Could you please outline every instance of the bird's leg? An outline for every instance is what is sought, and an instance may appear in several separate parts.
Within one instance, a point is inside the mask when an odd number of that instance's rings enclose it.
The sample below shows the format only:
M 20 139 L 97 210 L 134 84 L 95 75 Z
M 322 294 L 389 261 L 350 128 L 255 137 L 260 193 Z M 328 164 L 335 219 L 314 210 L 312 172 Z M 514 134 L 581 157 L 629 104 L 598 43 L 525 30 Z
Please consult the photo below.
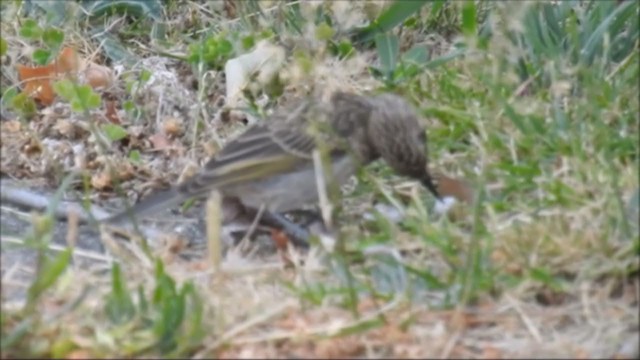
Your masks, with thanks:
M 302 209 L 298 210 L 294 210 L 287 213 L 295 216 L 296 223 L 300 223 L 302 227 L 308 228 L 313 223 L 318 221 L 322 222 L 322 219 L 318 209 Z
M 245 214 L 254 218 L 259 215 L 260 219 L 258 221 L 261 225 L 283 231 L 290 239 L 294 244 L 305 249 L 309 247 L 308 241 L 309 237 L 309 232 L 299 225 L 289 220 L 285 217 L 283 215 L 266 210 L 262 211 L 261 215 L 259 210 L 247 207 L 244 207 Z
M 304 248 L 308 248 L 309 246 L 308 240 L 310 235 L 307 230 L 278 213 L 275 213 L 268 210 L 264 211 L 260 220 L 260 223 L 267 226 L 282 230 L 289 236 L 291 241 L 297 246 Z

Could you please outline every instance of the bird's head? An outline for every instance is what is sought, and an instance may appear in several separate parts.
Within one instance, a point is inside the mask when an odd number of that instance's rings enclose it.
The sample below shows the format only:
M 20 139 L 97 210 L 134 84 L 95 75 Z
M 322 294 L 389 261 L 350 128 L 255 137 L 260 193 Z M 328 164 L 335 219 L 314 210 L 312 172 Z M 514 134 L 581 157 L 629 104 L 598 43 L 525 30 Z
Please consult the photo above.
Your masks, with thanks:
M 428 164 L 427 137 L 425 129 L 419 122 L 417 115 L 412 105 L 400 96 L 391 94 L 383 94 L 372 98 L 373 108 L 368 126 L 368 135 L 375 149 L 385 162 L 399 174 L 419 180 L 436 198 L 441 198 L 430 174 Z

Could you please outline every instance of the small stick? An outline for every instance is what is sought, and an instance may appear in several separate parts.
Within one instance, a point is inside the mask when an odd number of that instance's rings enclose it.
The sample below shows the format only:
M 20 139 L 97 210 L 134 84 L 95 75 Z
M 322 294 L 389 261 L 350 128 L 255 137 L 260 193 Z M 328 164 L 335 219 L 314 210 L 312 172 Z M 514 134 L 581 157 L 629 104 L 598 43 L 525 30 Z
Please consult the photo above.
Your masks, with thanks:
M 208 248 L 208 255 L 212 268 L 217 272 L 219 271 L 222 260 L 221 229 L 222 231 L 222 215 L 221 211 L 222 197 L 219 191 L 213 189 L 206 203 L 206 228 Z
M 328 228 L 332 228 L 332 206 L 329 200 L 326 187 L 326 180 L 324 174 L 322 163 L 321 153 L 317 150 L 314 150 L 312 155 L 313 157 L 314 169 L 315 173 L 319 200 L 319 204 L 324 223 Z

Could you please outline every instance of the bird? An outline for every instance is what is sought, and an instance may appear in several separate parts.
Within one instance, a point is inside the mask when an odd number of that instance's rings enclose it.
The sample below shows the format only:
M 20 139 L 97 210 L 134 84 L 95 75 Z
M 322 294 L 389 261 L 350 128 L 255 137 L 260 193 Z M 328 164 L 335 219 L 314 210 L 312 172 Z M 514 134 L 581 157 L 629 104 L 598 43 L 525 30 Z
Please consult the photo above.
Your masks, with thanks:
M 258 123 L 249 126 L 246 131 L 228 142 L 197 174 L 168 190 L 153 194 L 133 206 L 105 220 L 107 224 L 117 224 L 133 216 L 144 216 L 179 204 L 187 199 L 205 197 L 215 188 L 226 198 L 237 199 L 245 208 L 255 210 L 264 207 L 263 217 L 266 222 L 290 230 L 294 238 L 309 236 L 303 230 L 289 225 L 281 214 L 317 201 L 318 197 L 313 162 L 313 151 L 323 144 L 329 151 L 334 179 L 339 185 L 345 183 L 359 168 L 381 158 L 399 174 L 419 180 L 436 198 L 440 197 L 429 172 L 427 150 L 427 135 L 412 105 L 401 96 L 388 93 L 370 96 L 338 91 L 332 94 L 328 104 L 307 98 L 295 101 L 292 106 L 276 110 L 271 116 Z

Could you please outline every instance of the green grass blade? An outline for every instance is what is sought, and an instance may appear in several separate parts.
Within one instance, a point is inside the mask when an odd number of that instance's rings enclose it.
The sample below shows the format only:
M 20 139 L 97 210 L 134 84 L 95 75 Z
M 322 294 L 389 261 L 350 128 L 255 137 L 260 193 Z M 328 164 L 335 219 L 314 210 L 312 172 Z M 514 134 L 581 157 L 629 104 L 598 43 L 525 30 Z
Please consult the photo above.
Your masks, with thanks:
M 473 36 L 476 34 L 477 24 L 477 11 L 474 0 L 465 1 L 462 7 L 462 29 L 463 33 L 467 36 Z
M 408 1 L 397 0 L 368 26 L 364 28 L 355 30 L 354 42 L 365 42 L 370 40 L 376 36 L 376 34 L 388 32 L 411 16 L 418 13 L 423 6 L 428 2 L 424 0 Z
M 388 33 L 384 34 L 378 34 L 375 38 L 376 46 L 381 66 L 381 69 L 386 79 L 391 80 L 397 65 L 397 61 L 399 50 L 399 41 L 397 36 L 393 34 Z
M 610 27 L 618 17 L 630 8 L 633 7 L 637 9 L 638 3 L 633 1 L 629 1 L 621 4 L 602 21 L 588 38 L 581 52 L 581 63 L 588 65 L 592 63 L 596 55 L 596 51 L 601 47 L 606 32 L 611 30 Z M 631 11 L 626 16 L 631 16 Z
M 33 309 L 40 296 L 55 283 L 67 267 L 71 259 L 72 251 L 71 249 L 66 249 L 61 252 L 52 260 L 44 258 L 44 263 L 41 267 L 34 281 L 28 289 L 28 300 L 25 306 L 25 309 Z
M 132 15 L 136 17 L 146 16 L 158 21 L 162 20 L 164 16 L 164 7 L 161 1 L 157 0 L 97 0 L 95 1 L 89 1 L 85 2 L 85 9 L 91 17 L 97 17 L 102 15 L 115 13 Z

